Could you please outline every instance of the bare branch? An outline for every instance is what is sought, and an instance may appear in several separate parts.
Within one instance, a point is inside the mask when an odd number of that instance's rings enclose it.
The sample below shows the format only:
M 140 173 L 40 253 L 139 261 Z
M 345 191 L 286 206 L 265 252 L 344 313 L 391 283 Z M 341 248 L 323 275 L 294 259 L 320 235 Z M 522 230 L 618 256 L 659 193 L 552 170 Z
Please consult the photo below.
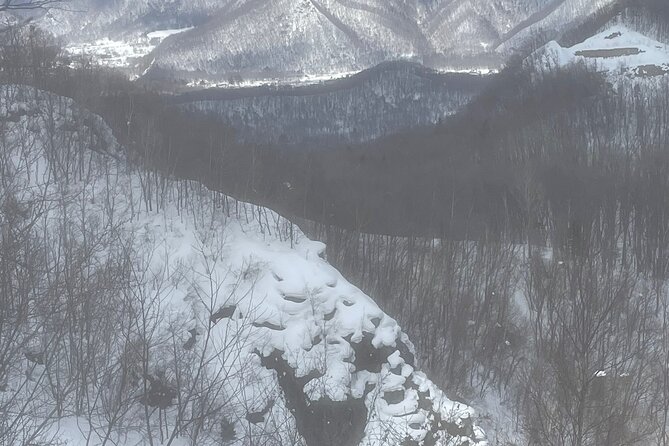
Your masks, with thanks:
M 0 12 L 9 11 L 18 11 L 33 10 L 48 9 L 53 7 L 64 2 L 64 0 L 0 0 L 3 3 L 0 3 Z

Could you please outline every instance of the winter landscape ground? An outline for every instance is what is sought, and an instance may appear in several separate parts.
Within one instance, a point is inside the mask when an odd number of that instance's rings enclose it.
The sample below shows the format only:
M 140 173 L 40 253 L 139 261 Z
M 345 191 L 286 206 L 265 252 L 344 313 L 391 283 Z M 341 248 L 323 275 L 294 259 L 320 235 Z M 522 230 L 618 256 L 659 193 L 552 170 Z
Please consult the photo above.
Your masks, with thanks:
M 669 446 L 669 3 L 663 0 L 0 0 L 0 445 L 461 446 Z

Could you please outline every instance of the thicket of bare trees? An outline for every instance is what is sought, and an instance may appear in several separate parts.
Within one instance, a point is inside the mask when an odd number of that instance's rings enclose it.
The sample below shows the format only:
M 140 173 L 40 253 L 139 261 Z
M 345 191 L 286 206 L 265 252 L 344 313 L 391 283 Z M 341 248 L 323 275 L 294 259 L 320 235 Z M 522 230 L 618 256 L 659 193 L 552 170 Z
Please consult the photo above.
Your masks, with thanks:
M 262 208 L 244 205 L 189 181 L 174 181 L 154 169 L 126 166 L 118 159 L 112 137 L 100 119 L 78 108 L 71 100 L 25 87 L 2 87 L 0 116 L 0 348 L 0 444 L 56 444 L 56 426 L 64 420 L 77 420 L 71 427 L 90 444 L 124 444 L 145 441 L 149 444 L 173 444 L 186 438 L 194 444 L 223 444 L 245 435 L 256 445 L 296 444 L 285 438 L 298 438 L 291 418 L 269 421 L 261 430 L 248 420 L 248 432 L 235 432 L 240 410 L 240 400 L 252 405 L 254 399 L 240 395 L 245 386 L 258 379 L 239 363 L 248 346 L 251 312 L 239 320 L 238 328 L 213 335 L 216 306 L 242 291 L 228 286 L 231 277 L 222 277 L 212 264 L 225 246 L 225 232 L 210 236 L 201 256 L 206 270 L 195 273 L 189 265 L 170 264 L 148 234 L 140 235 L 130 223 L 144 215 L 160 215 L 169 203 L 207 233 L 217 216 L 233 215 L 285 240 L 293 236 L 291 225 Z M 169 298 L 180 287 L 189 289 L 202 311 L 195 315 L 169 313 Z M 204 318 L 198 324 L 188 317 Z M 126 182 L 138 181 L 138 188 Z
M 407 438 L 406 426 L 381 418 L 366 406 L 368 399 L 354 397 L 344 402 L 303 402 L 290 411 L 283 395 L 300 392 L 312 375 L 299 378 L 295 370 L 252 363 L 260 353 L 249 354 L 251 345 L 263 348 L 257 328 L 270 328 L 271 323 L 259 323 L 252 307 L 236 314 L 234 303 L 249 296 L 261 303 L 266 296 L 255 296 L 253 279 L 260 267 L 251 259 L 239 269 L 221 270 L 219 265 L 230 240 L 225 225 L 227 215 L 281 241 L 295 241 L 293 225 L 267 209 L 242 203 L 205 188 L 201 183 L 170 178 L 158 169 L 123 162 L 103 121 L 78 107 L 72 100 L 23 86 L 3 86 L 0 102 L 0 127 L 2 231 L 0 261 L 3 296 L 0 330 L 0 383 L 0 444 L 57 444 L 63 437 L 80 437 L 89 444 L 227 444 L 240 437 L 246 445 L 299 445 L 311 434 L 311 444 L 341 444 L 340 426 L 348 426 L 350 438 L 362 439 L 370 420 L 382 428 L 379 438 L 387 444 Z M 200 258 L 171 259 L 171 246 L 161 241 L 179 231 L 185 220 L 196 229 Z M 393 348 L 376 353 L 368 335 L 369 345 L 356 364 L 380 372 Z M 433 423 L 431 435 L 475 435 L 470 418 L 464 415 L 464 424 L 455 426 Z M 141 142 L 148 150 L 155 149 L 152 128 L 148 127 Z M 292 379 L 292 387 L 272 388 L 277 371 L 282 379 Z M 418 389 L 424 404 L 430 405 L 430 394 Z M 425 378 L 418 378 L 411 386 L 424 385 Z M 219 321 L 233 318 L 232 322 L 222 328 Z M 372 398 L 385 398 L 378 389 Z M 267 394 L 276 396 L 265 404 Z
M 667 429 L 669 400 L 667 362 L 668 256 L 667 249 L 669 179 L 669 86 L 667 76 L 649 81 L 622 80 L 614 89 L 598 81 L 598 75 L 585 67 L 549 72 L 528 79 L 515 97 L 475 105 L 486 118 L 485 130 L 495 137 L 473 136 L 466 146 L 481 163 L 491 162 L 514 174 L 511 190 L 524 215 L 518 224 L 494 226 L 466 241 L 454 241 L 452 237 L 423 238 L 373 235 L 315 223 L 312 234 L 328 241 L 328 259 L 388 308 L 415 340 L 424 365 L 435 376 L 441 376 L 443 388 L 471 397 L 499 394 L 513 408 L 515 428 L 529 444 L 572 445 L 596 445 L 669 444 Z M 556 112 L 554 103 L 542 110 L 541 103 L 562 91 L 566 83 L 586 86 L 588 100 L 582 101 L 556 96 L 566 106 Z M 507 207 L 495 205 L 497 221 L 516 222 Z
M 42 10 L 51 8 L 66 3 L 66 0 L 3 0 L 0 4 L 0 12 L 7 11 L 17 11 Z

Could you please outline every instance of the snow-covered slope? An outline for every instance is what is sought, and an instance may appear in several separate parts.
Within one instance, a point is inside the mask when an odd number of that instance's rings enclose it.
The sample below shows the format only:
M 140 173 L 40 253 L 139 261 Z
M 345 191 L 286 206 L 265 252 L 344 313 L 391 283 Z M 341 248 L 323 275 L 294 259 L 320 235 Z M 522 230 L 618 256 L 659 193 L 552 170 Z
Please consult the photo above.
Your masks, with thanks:
M 264 444 L 485 445 L 483 434 L 473 423 L 473 410 L 450 400 L 417 369 L 411 343 L 397 323 L 321 258 L 325 246 L 307 239 L 289 222 L 269 210 L 236 201 L 190 181 L 171 180 L 129 164 L 103 121 L 65 98 L 25 87 L 0 87 L 0 149 L 2 153 L 2 235 L 24 236 L 38 247 L 45 270 L 34 267 L 28 292 L 44 297 L 34 303 L 51 309 L 75 307 L 74 313 L 35 311 L 27 320 L 17 319 L 19 345 L 12 345 L 9 371 L 0 370 L 0 429 L 19 425 L 14 442 L 46 438 L 67 444 L 144 443 L 149 436 L 163 444 L 251 444 L 261 437 Z M 75 329 L 59 328 L 58 322 L 70 313 Z M 83 295 L 75 293 L 81 283 L 91 285 Z
M 139 0 L 69 0 L 63 7 L 50 10 L 38 21 L 58 36 L 63 36 L 76 41 L 89 41 L 93 39 L 107 38 L 117 40 L 124 36 L 135 36 L 161 29 L 177 29 L 204 23 L 211 14 L 239 2 L 239 0 L 163 0 L 159 1 Z
M 423 54 L 428 46 L 412 19 L 411 10 L 402 2 L 395 1 L 371 2 L 346 2 L 315 0 L 274 0 L 266 2 L 252 2 L 232 12 L 220 13 L 206 25 L 183 35 L 178 39 L 169 40 L 154 53 L 150 73 L 157 75 L 165 72 L 169 78 L 180 73 L 186 78 L 194 76 L 210 80 L 224 80 L 234 75 L 246 79 L 265 79 L 315 75 L 332 75 L 365 69 L 386 60 Z
M 568 48 L 564 48 L 554 41 L 542 48 L 536 56 L 542 66 L 547 67 L 564 66 L 579 62 L 593 65 L 599 70 L 614 76 L 622 74 L 631 77 L 650 77 L 661 76 L 669 74 L 669 46 L 654 40 L 620 25 L 614 25 L 578 44 Z
M 592 16 L 607 7 L 620 2 L 620 0 L 550 0 L 509 29 L 501 36 L 495 48 L 497 52 L 507 53 L 516 48 L 521 47 L 541 35 L 558 36 L 564 31 L 579 25 L 586 21 Z
M 421 22 L 425 30 L 426 35 L 437 52 L 447 54 L 451 53 L 458 54 L 481 53 L 493 50 L 503 36 L 537 11 L 541 11 L 550 2 L 546 0 L 510 0 L 498 1 L 478 0 L 460 1 L 434 0 L 424 13 Z

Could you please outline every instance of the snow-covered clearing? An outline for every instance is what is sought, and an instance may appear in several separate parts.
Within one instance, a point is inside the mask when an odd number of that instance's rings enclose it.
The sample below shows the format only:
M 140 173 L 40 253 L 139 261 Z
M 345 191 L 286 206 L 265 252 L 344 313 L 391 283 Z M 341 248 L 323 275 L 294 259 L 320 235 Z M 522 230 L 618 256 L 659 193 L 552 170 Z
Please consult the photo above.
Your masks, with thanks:
M 129 37 L 124 40 L 116 40 L 108 38 L 99 39 L 92 42 L 75 42 L 68 44 L 65 48 L 66 52 L 74 56 L 83 56 L 90 57 L 100 65 L 113 68 L 136 68 L 140 59 L 148 55 L 166 38 L 173 35 L 188 31 L 193 28 L 183 28 L 179 29 L 169 29 L 153 31 L 141 36 Z
M 543 67 L 562 66 L 578 62 L 593 64 L 598 70 L 606 72 L 613 76 L 621 74 L 631 77 L 646 77 L 661 76 L 669 73 L 669 47 L 621 25 L 617 25 L 595 35 L 578 44 L 568 48 L 564 48 L 554 41 L 548 43 L 542 50 L 541 62 Z

